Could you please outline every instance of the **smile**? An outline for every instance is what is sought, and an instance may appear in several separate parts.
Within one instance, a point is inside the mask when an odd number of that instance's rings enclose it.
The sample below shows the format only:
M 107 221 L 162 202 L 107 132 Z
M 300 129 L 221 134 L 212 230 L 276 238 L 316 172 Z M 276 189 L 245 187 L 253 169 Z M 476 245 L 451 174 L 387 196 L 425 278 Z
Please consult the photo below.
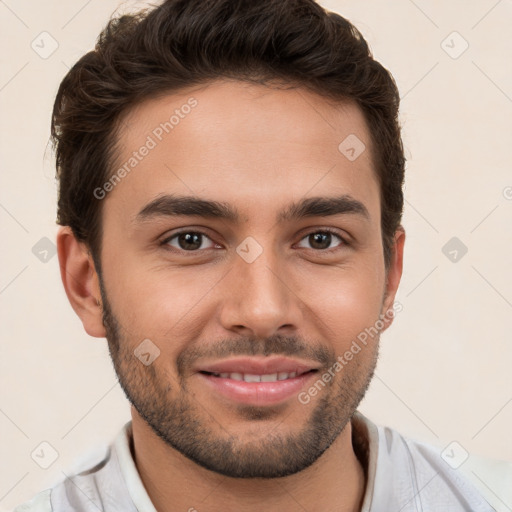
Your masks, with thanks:
M 294 372 L 281 372 L 269 374 L 256 374 L 233 372 L 226 372 L 218 373 L 202 371 L 196 374 L 206 386 L 218 396 L 220 395 L 232 401 L 247 405 L 258 406 L 267 406 L 279 404 L 297 395 L 318 370 L 313 369 L 302 373 Z

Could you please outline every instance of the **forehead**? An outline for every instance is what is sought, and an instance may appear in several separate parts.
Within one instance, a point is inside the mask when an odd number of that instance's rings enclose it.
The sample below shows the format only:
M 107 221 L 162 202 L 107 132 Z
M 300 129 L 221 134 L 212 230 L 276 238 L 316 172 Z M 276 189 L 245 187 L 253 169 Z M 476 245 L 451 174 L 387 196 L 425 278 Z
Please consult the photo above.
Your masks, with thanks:
M 279 89 L 233 81 L 217 81 L 198 87 L 148 100 L 129 111 L 122 119 L 117 141 L 117 153 L 112 172 L 124 168 L 123 176 L 107 197 L 107 202 L 120 202 L 127 208 L 132 219 L 147 202 L 165 193 L 200 197 L 237 204 L 240 212 L 255 208 L 260 213 L 281 207 L 286 198 L 296 200 L 303 197 L 348 194 L 367 204 L 368 210 L 378 208 L 378 182 L 373 168 L 371 138 L 361 110 L 353 103 L 333 103 L 304 89 Z

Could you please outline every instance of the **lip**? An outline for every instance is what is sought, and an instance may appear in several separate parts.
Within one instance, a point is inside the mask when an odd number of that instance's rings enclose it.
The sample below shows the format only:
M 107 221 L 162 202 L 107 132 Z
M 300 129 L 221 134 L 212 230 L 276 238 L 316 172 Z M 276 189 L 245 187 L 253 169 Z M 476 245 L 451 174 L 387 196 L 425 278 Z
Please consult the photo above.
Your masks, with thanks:
M 297 395 L 304 386 L 307 381 L 317 374 L 317 372 L 308 372 L 290 379 L 273 382 L 251 382 L 239 381 L 230 379 L 201 373 L 197 374 L 216 394 L 220 394 L 229 399 L 243 404 L 257 406 L 268 406 L 277 404 Z
M 306 361 L 296 360 L 284 357 L 240 357 L 222 361 L 202 364 L 196 368 L 196 372 L 223 373 L 245 373 L 261 375 L 262 374 L 270 374 L 282 372 L 290 373 L 296 372 L 298 376 L 311 370 L 319 368 L 318 363 L 311 363 Z

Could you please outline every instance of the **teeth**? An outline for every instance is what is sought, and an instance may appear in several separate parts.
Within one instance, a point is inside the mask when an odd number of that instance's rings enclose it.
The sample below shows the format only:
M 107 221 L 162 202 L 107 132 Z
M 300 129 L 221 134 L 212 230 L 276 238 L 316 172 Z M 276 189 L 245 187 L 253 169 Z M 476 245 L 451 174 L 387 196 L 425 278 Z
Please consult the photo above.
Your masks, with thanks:
M 256 374 L 244 374 L 235 372 L 231 373 L 224 372 L 222 373 L 213 373 L 216 377 L 227 378 L 234 380 L 240 381 L 251 382 L 274 382 L 293 378 L 297 376 L 297 372 L 293 372 L 289 373 L 285 372 L 281 372 L 277 373 L 260 375 Z
M 250 374 L 244 374 L 244 381 L 247 382 L 261 382 L 261 377 L 260 375 Z

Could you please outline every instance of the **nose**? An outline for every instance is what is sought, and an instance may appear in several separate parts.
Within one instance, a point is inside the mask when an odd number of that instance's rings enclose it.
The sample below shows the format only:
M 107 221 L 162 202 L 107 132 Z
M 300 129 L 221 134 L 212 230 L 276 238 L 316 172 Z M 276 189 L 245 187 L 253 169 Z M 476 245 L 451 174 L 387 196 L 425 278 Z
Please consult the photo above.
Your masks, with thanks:
M 246 335 L 262 338 L 266 338 L 276 334 L 290 334 L 298 329 L 302 318 L 304 305 L 298 295 L 291 272 L 283 270 L 287 262 L 279 262 L 275 254 L 269 250 L 263 250 L 262 254 L 254 261 L 249 263 L 236 254 L 232 269 L 223 281 L 225 293 L 221 308 L 220 321 L 225 329 Z

